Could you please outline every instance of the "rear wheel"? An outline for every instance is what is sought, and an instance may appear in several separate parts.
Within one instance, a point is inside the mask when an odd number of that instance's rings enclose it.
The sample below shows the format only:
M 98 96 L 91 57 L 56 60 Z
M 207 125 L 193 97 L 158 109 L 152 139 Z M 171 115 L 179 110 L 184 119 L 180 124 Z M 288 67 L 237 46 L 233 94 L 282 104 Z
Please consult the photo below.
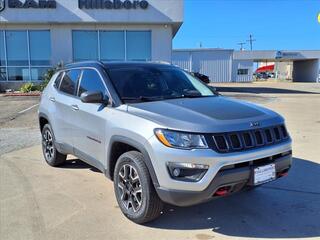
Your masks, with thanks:
M 147 168 L 144 162 L 142 154 L 136 151 L 130 151 L 120 156 L 117 162 L 114 173 L 114 187 L 116 198 L 120 208 L 125 216 L 129 219 L 140 224 L 148 222 L 153 220 L 159 216 L 163 207 L 163 203 L 159 198 L 154 188 Z
M 54 167 L 58 166 L 62 164 L 66 161 L 67 156 L 61 153 L 56 149 L 55 144 L 55 138 L 51 127 L 50 124 L 47 124 L 43 127 L 42 132 L 42 148 L 44 157 L 46 161 L 49 165 Z

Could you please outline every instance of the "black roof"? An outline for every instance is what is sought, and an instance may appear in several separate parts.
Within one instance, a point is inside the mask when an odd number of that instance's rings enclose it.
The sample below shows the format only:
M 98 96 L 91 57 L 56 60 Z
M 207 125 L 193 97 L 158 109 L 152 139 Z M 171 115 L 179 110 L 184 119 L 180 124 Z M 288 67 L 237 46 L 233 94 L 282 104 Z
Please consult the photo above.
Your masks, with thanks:
M 84 67 L 96 67 L 98 66 L 103 67 L 107 69 L 117 68 L 121 68 L 131 66 L 137 66 L 135 67 L 142 66 L 151 66 L 155 67 L 172 66 L 172 65 L 165 63 L 145 62 L 133 62 L 135 61 L 129 62 L 109 62 L 105 63 L 100 61 L 81 61 L 83 62 L 78 62 L 74 63 L 66 64 L 64 68 L 67 69 L 71 68 Z

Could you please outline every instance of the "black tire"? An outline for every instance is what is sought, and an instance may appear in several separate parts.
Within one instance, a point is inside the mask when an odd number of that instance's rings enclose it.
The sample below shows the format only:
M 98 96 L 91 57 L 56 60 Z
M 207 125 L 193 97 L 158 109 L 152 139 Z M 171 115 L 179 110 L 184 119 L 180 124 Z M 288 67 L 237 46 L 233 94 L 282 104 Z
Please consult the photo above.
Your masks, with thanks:
M 252 191 L 262 186 L 260 185 L 256 185 L 258 186 L 246 186 L 245 189 L 247 191 Z
M 114 176 L 114 190 L 118 204 L 124 215 L 129 219 L 136 223 L 141 224 L 151 221 L 159 217 L 163 208 L 163 203 L 158 196 L 155 190 L 148 170 L 144 162 L 142 153 L 135 151 L 131 151 L 121 155 L 118 159 L 115 167 Z M 139 191 L 141 188 L 141 194 Z M 135 181 L 132 180 L 134 177 Z
M 42 132 L 42 149 L 44 157 L 46 161 L 50 166 L 55 167 L 62 165 L 66 160 L 67 156 L 59 152 L 58 151 L 55 146 L 55 139 L 53 131 L 50 125 L 51 124 L 47 124 L 43 127 Z

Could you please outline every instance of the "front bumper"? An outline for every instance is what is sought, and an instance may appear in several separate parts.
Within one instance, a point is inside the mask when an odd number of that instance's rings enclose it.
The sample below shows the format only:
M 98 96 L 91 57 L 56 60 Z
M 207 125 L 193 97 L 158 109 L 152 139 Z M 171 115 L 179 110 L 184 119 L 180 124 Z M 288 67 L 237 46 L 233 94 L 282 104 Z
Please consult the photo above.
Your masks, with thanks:
M 178 206 L 189 206 L 197 204 L 208 201 L 216 197 L 214 194 L 219 188 L 229 186 L 228 195 L 239 191 L 249 185 L 252 185 L 252 170 L 255 166 L 246 166 L 244 167 L 239 167 L 230 169 L 220 170 L 215 176 L 209 185 L 205 190 L 201 191 L 194 191 L 176 190 L 166 189 L 161 187 L 157 187 L 156 190 L 159 196 L 162 201 Z M 281 177 L 283 173 L 285 173 L 290 169 L 292 162 L 292 155 L 291 154 L 281 157 L 280 157 L 273 161 L 275 165 L 277 176 L 277 178 Z
M 156 189 L 158 187 L 165 189 L 183 191 L 190 191 L 201 192 L 207 189 L 219 171 L 226 166 L 247 162 L 272 156 L 286 152 L 291 151 L 292 147 L 291 139 L 285 142 L 260 148 L 238 152 L 228 153 L 218 153 L 211 149 L 203 149 L 185 150 L 170 148 L 165 146 L 153 135 L 145 144 L 145 148 L 150 158 L 152 168 L 154 170 L 156 182 L 154 181 Z M 188 182 L 176 180 L 171 177 L 168 170 L 168 162 L 179 163 L 183 163 L 200 164 L 208 166 L 209 168 L 201 180 L 196 182 Z

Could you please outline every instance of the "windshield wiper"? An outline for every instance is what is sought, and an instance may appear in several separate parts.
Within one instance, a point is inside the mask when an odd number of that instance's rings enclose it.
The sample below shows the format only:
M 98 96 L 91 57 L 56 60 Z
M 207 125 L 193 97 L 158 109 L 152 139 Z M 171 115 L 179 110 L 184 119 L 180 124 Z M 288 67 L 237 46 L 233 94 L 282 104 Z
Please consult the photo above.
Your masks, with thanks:
M 182 96 L 180 97 L 185 98 L 196 98 L 207 97 L 203 95 L 198 91 L 194 90 L 184 90 Z
M 185 93 L 179 96 L 175 96 L 172 98 L 201 98 L 215 96 L 213 95 L 201 95 L 200 93 L 196 93 L 193 91 L 188 92 L 186 91 Z
M 145 102 L 152 101 L 161 100 L 165 98 L 159 96 L 153 97 L 144 96 L 140 96 L 138 97 L 122 97 L 121 100 L 128 101 L 138 101 Z

